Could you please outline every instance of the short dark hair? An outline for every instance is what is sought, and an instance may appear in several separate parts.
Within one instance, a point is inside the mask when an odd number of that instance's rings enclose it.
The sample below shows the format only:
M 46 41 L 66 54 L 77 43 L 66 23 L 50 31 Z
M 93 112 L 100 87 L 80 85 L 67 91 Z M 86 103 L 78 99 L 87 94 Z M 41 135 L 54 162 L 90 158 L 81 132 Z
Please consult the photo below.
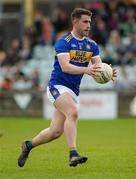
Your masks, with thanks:
M 92 16 L 92 12 L 86 9 L 82 8 L 75 8 L 71 14 L 71 20 L 76 19 L 74 18 L 80 19 L 82 15 L 87 15 L 91 17 Z

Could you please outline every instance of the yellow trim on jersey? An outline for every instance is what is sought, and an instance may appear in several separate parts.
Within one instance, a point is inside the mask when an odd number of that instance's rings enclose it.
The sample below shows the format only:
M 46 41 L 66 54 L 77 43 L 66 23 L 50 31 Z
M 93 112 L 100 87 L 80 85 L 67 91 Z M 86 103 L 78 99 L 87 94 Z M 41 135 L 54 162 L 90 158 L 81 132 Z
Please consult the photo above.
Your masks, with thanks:
M 98 44 L 93 40 L 87 37 L 86 38 L 89 42 L 93 42 L 96 46 Z
M 55 54 L 56 57 L 58 53 L 57 52 L 57 51 L 54 52 Z
M 65 39 L 68 43 L 73 37 L 71 33 L 70 35 L 68 35 Z

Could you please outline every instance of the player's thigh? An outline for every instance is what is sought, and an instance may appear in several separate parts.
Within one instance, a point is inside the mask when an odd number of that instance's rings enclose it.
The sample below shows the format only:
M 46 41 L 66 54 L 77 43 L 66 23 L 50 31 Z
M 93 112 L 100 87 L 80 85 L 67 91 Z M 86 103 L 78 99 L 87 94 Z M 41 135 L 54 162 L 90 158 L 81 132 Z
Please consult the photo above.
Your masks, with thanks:
M 78 110 L 76 102 L 74 101 L 72 96 L 68 93 L 67 92 L 62 94 L 57 98 L 57 99 L 54 104 L 57 109 L 63 113 L 66 117 L 70 115 L 72 115 L 72 114 L 77 116 L 78 114 Z
M 63 113 L 58 110 L 55 108 L 54 109 L 52 120 L 50 126 L 50 127 L 53 131 L 57 131 L 61 133 L 63 133 L 64 129 L 64 123 L 66 118 Z

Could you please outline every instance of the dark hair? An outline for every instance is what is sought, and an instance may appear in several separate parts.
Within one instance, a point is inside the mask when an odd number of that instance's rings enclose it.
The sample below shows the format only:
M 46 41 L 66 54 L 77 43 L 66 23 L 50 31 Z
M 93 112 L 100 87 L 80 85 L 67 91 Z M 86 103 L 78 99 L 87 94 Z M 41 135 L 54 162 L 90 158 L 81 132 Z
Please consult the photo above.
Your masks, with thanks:
M 91 17 L 92 16 L 92 12 L 86 9 L 82 8 L 75 8 L 71 14 L 71 20 L 76 19 L 74 18 L 80 19 L 82 15 L 87 15 Z

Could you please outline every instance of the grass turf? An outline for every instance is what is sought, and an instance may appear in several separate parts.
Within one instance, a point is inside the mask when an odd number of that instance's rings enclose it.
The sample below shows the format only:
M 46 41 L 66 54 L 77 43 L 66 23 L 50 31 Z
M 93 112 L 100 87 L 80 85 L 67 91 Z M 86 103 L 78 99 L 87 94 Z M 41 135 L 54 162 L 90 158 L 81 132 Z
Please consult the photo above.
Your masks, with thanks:
M 66 142 L 63 136 L 59 139 L 52 142 L 48 144 L 43 145 L 36 148 L 32 151 L 26 164 L 23 168 L 17 167 L 17 159 L 20 152 L 20 146 L 21 142 L 25 139 L 30 139 L 36 135 L 41 129 L 48 127 L 50 121 L 43 120 L 39 118 L 0 118 L 0 179 L 41 179 L 100 179 L 112 179 L 129 179 L 131 178 L 136 179 L 136 120 L 132 119 L 122 119 L 110 121 L 79 121 L 78 126 L 78 148 L 80 154 L 87 155 L 89 159 L 86 164 L 80 165 L 74 168 L 68 166 L 68 151 Z

